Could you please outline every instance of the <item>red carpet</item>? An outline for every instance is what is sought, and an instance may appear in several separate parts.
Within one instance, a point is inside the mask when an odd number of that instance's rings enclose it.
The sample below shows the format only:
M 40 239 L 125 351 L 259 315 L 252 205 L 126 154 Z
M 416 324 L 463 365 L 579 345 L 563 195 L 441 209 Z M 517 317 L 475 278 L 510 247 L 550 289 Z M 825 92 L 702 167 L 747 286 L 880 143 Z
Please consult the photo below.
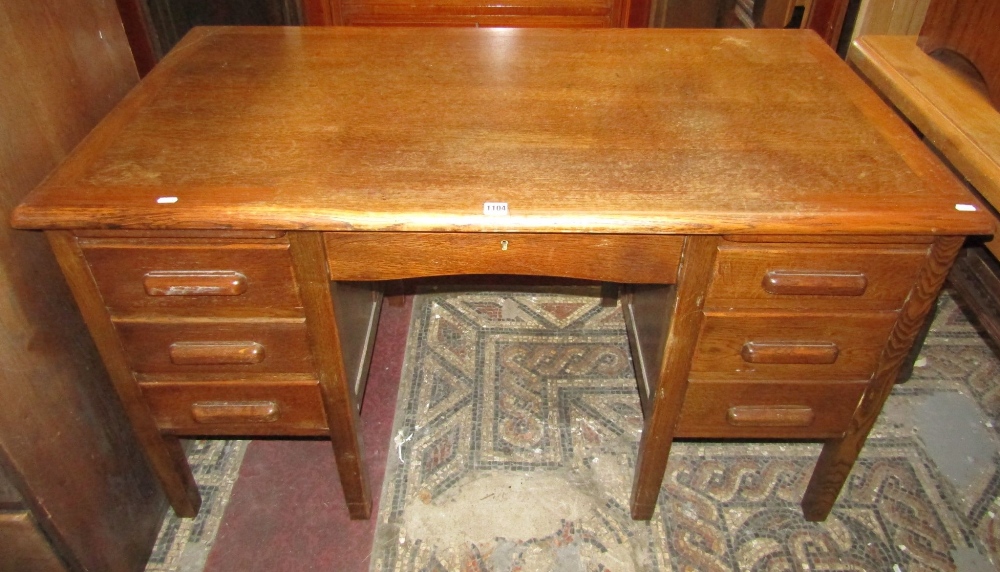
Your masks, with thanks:
M 350 521 L 343 500 L 331 445 L 327 440 L 256 440 L 248 447 L 233 493 L 205 568 L 206 572 L 286 571 L 333 570 L 348 572 L 368 570 L 387 452 L 390 448 L 392 423 L 404 352 L 412 299 L 408 296 L 403 306 L 391 306 L 389 297 L 383 306 L 372 364 L 361 416 L 364 443 L 374 502 L 371 520 Z

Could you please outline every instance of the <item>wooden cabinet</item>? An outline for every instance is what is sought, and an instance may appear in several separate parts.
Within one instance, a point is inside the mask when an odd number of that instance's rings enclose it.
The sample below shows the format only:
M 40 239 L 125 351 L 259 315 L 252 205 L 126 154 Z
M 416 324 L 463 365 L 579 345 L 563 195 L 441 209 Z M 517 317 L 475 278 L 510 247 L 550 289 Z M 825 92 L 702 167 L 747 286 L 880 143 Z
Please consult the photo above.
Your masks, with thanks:
M 829 46 L 839 50 L 840 38 L 846 24 L 849 28 L 853 23 L 848 21 L 850 0 L 714 0 L 715 5 L 719 6 L 718 23 L 724 27 L 749 28 L 784 28 L 789 26 L 812 30 L 819 34 Z M 699 4 L 702 0 L 671 0 L 683 4 Z
M 474 0 L 306 0 L 303 6 L 306 22 L 312 25 L 403 26 L 517 27 L 614 27 L 645 26 L 648 20 L 649 1 L 611 0 L 506 0 L 499 2 Z
M 138 80 L 119 17 L 112 3 L 92 1 L 6 0 L 0 4 L 0 102 L 0 261 L 0 444 L 0 572 L 100 571 L 129 572 L 142 569 L 152 549 L 167 504 L 127 420 L 58 267 L 43 237 L 9 227 L 10 210 L 65 157 Z

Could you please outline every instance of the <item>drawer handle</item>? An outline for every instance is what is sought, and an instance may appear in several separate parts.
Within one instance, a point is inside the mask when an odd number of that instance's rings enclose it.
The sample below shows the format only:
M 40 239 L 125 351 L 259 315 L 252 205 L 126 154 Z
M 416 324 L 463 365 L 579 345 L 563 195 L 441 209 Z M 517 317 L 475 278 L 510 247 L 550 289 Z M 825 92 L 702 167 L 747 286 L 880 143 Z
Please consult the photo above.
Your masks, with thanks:
M 804 295 L 827 296 L 861 296 L 865 293 L 867 286 L 867 278 L 864 273 L 856 272 L 807 272 L 774 270 L 767 272 L 763 279 L 762 286 L 765 291 L 774 295 Z
M 171 362 L 177 365 L 250 365 L 257 364 L 263 361 L 266 355 L 264 346 L 259 343 L 250 341 L 246 342 L 240 341 L 218 342 L 181 341 L 172 343 L 169 348 L 169 354 Z
M 247 288 L 247 277 L 241 273 L 233 271 L 150 271 L 143 277 L 143 285 L 148 296 L 235 296 L 243 294 Z
M 276 401 L 251 401 L 245 402 L 212 401 L 208 402 L 196 402 L 191 405 L 192 418 L 198 423 L 208 424 L 219 423 L 265 423 L 277 421 L 279 414 L 279 408 Z
M 748 427 L 771 427 L 775 426 L 788 427 L 807 427 L 813 423 L 814 415 L 812 408 L 805 406 L 735 406 L 728 409 L 727 420 L 730 425 Z
M 829 342 L 804 343 L 766 342 L 746 342 L 741 351 L 741 357 L 746 363 L 767 364 L 834 364 L 839 356 L 839 348 L 835 343 Z

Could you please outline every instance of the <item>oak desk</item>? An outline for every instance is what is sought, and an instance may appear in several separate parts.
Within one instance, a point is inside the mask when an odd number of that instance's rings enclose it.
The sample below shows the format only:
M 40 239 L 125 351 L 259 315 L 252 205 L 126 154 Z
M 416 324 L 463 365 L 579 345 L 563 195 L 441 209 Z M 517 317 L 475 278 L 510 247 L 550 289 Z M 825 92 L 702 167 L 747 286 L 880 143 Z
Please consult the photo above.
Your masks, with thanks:
M 352 517 L 367 518 L 371 505 L 357 417 L 381 300 L 375 281 L 436 275 L 508 274 L 559 276 L 633 285 L 623 298 L 645 418 L 631 503 L 634 518 L 651 517 L 673 437 L 806 438 L 826 441 L 803 504 L 806 519 L 826 518 L 965 235 L 993 232 L 979 205 L 885 105 L 810 31 L 763 31 L 370 29 L 198 29 L 179 45 L 14 213 L 17 227 L 45 229 L 137 432 L 179 515 L 194 515 L 200 502 L 178 435 L 329 435 Z

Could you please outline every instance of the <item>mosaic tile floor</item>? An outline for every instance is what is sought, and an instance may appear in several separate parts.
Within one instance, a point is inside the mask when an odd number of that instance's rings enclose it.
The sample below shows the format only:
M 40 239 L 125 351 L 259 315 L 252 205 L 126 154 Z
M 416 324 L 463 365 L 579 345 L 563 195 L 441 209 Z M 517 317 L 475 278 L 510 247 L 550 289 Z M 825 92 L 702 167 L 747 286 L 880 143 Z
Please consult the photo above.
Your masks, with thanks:
M 686 442 L 675 445 L 656 514 L 649 524 L 631 521 L 626 506 L 641 418 L 619 309 L 599 307 L 596 292 L 515 294 L 440 291 L 417 298 L 397 407 L 395 453 L 390 459 L 371 570 L 565 571 L 590 570 L 951 570 L 970 572 L 996 569 L 989 559 L 1000 563 L 1000 364 L 992 347 L 970 326 L 952 296 L 945 294 L 911 382 L 897 387 L 831 517 L 824 523 L 806 523 L 797 506 L 819 447 L 815 444 Z M 182 520 L 167 516 L 147 571 L 202 571 L 223 516 L 247 441 L 192 441 L 189 456 L 205 502 L 197 520 Z
M 631 521 L 627 507 L 641 418 L 620 308 L 601 308 L 593 291 L 579 297 L 549 291 L 529 294 L 440 291 L 419 297 L 414 309 L 394 428 L 396 455 L 389 460 L 371 569 L 408 571 L 791 570 L 991 570 L 998 557 L 998 425 L 1000 418 L 999 362 L 948 294 L 942 298 L 938 315 L 913 379 L 895 390 L 830 518 L 822 524 L 803 521 L 798 505 L 820 446 L 815 444 L 686 442 L 675 445 L 655 516 L 649 523 Z
M 189 461 L 202 498 L 202 505 L 196 519 L 178 519 L 169 510 L 162 526 L 151 556 L 145 568 L 146 572 L 196 572 L 203 569 L 222 520 L 249 441 L 218 440 L 187 441 L 187 452 Z

